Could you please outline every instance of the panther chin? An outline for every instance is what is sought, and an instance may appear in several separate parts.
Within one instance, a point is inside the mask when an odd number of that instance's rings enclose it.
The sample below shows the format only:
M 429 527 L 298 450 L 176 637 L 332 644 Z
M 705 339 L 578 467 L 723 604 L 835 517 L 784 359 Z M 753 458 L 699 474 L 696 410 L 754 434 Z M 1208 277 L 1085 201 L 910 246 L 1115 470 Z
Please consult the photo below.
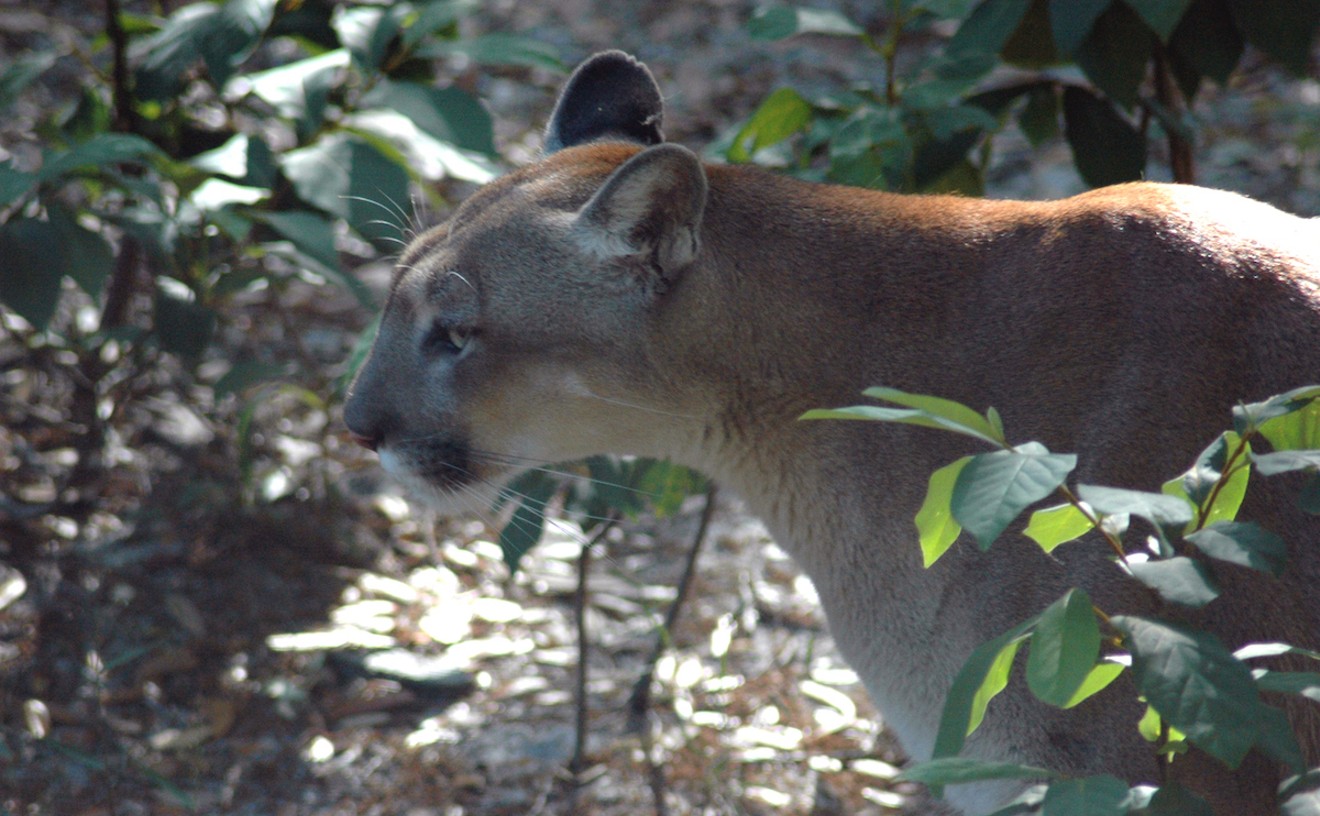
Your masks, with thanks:
M 504 486 L 516 474 L 512 471 L 493 473 L 479 473 L 463 463 L 465 459 L 436 458 L 434 450 L 420 450 L 413 446 L 385 445 L 378 450 L 379 460 L 384 470 L 404 487 L 408 495 L 442 515 L 453 514 L 488 516 Z

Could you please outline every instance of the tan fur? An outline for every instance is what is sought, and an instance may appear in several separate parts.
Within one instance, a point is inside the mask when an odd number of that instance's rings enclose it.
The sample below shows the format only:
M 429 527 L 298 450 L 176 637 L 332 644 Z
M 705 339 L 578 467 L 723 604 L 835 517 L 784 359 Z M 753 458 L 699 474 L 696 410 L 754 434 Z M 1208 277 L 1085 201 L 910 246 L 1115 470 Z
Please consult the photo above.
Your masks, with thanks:
M 482 189 L 443 227 L 419 238 L 403 257 L 376 347 L 352 389 L 345 419 L 401 476 L 455 507 L 486 499 L 523 464 L 608 453 L 667 457 L 701 469 L 742 495 L 817 584 L 836 640 L 910 754 L 929 756 L 944 693 L 969 652 L 1080 584 L 1109 612 L 1171 614 L 1209 626 L 1232 646 L 1259 639 L 1320 646 L 1320 524 L 1292 508 L 1296 484 L 1258 478 L 1244 515 L 1289 538 L 1293 559 L 1283 580 L 1215 564 L 1227 594 L 1196 617 L 1164 609 L 1107 561 L 1096 542 L 1066 545 L 1051 557 L 1011 532 L 986 555 L 963 539 L 931 570 L 922 569 L 912 521 L 932 470 L 979 448 L 961 436 L 905 426 L 796 420 L 807 409 L 858 403 L 863 387 L 885 385 L 999 408 L 1012 437 L 1080 454 L 1079 481 L 1153 490 L 1183 469 L 1228 422 L 1230 406 L 1320 380 L 1320 226 L 1229 193 L 1147 183 L 1118 186 L 1047 204 L 899 195 L 797 182 L 751 169 L 699 165 L 679 148 L 600 143 L 567 148 Z M 1125 685 L 1068 713 L 1037 703 L 1019 679 L 994 704 L 967 751 L 978 756 L 1034 762 L 1075 774 L 1111 772 L 1134 783 L 1160 781 L 1150 748 L 1136 736 L 1134 693 Z M 1204 757 L 1175 762 L 1174 771 L 1228 814 L 1268 813 L 1278 770 L 1256 757 L 1238 778 Z M 420 340 L 437 319 L 475 331 L 462 353 L 436 358 L 418 352 Z M 949 788 L 955 803 L 971 812 L 988 811 L 1022 786 L 1007 782 Z M 1314 711 L 1298 708 L 1300 732 L 1313 764 L 1320 745 Z M 596 212 L 588 203 L 611 180 L 627 192 Z M 451 486 L 433 476 L 446 456 L 467 475 Z

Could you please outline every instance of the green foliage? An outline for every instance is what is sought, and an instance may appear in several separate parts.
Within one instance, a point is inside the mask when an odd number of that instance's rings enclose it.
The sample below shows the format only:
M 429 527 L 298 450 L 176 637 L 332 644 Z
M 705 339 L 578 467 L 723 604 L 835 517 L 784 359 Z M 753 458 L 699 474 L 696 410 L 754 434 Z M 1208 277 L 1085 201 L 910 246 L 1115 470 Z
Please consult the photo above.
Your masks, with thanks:
M 1149 139 L 1167 138 L 1172 152 L 1187 150 L 1194 133 L 1186 113 L 1206 79 L 1225 85 L 1249 41 L 1294 74 L 1304 75 L 1310 47 L 1320 27 L 1320 1 L 1252 3 L 1240 0 L 897 0 L 886 5 L 883 39 L 838 13 L 779 5 L 759 8 L 747 25 L 755 38 L 775 40 L 801 35 L 855 39 L 872 51 L 883 69 L 883 81 L 811 100 L 788 88 L 777 89 L 722 148 L 727 160 L 780 166 L 802 177 L 897 190 L 981 193 L 991 140 L 1012 120 L 1034 146 L 1064 133 L 1080 177 L 1092 187 L 1144 177 Z M 926 48 L 934 24 L 957 25 L 941 51 L 900 60 L 899 53 L 908 36 Z M 1001 64 L 1020 70 L 1010 81 L 991 71 Z M 1081 73 L 1061 70 L 1071 62 Z
M 1298 503 L 1309 511 L 1320 460 L 1316 423 L 1320 413 L 1320 387 L 1307 387 L 1233 409 L 1235 428 L 1212 441 L 1189 471 L 1165 484 L 1163 494 L 1095 485 L 1066 485 L 1076 457 L 1055 455 L 1038 443 L 1010 444 L 993 409 L 984 416 L 959 403 L 877 387 L 864 393 L 903 408 L 866 405 L 808 412 L 803 419 L 866 419 L 919 425 L 957 432 L 996 446 L 993 452 L 964 457 L 935 472 L 917 520 L 925 564 L 932 567 L 966 527 L 983 549 L 991 546 L 1026 508 L 1053 494 L 1065 502 L 1034 511 L 1024 533 L 1047 551 L 1083 537 L 1106 543 L 1119 569 L 1173 604 L 1200 607 L 1219 595 L 1211 564 L 1220 561 L 1278 576 L 1287 568 L 1284 539 L 1253 522 L 1236 520 L 1252 469 L 1262 476 L 1303 471 L 1312 476 Z M 1150 617 L 1104 614 L 1083 590 L 1074 587 L 1040 613 L 974 649 L 955 678 L 945 702 L 932 761 L 920 764 L 905 775 L 936 787 L 988 779 L 1024 777 L 1050 779 L 1026 796 L 1043 813 L 1208 813 L 1205 803 L 1179 786 L 1137 787 L 1107 776 L 1068 780 L 1039 769 L 957 757 L 968 735 L 976 730 L 993 698 L 1007 687 L 1016 654 L 1026 644 L 1025 682 L 1033 695 L 1049 705 L 1068 709 L 1104 689 L 1127 670 L 1148 711 L 1135 726 L 1161 756 L 1179 753 L 1189 743 L 1235 769 L 1254 747 L 1301 775 L 1306 769 L 1296 737 L 1283 711 L 1263 702 L 1262 691 L 1320 700 L 1320 673 L 1253 669 L 1248 661 L 1288 654 L 1320 661 L 1320 653 L 1282 643 L 1253 644 L 1232 653 L 1210 633 Z M 1143 520 L 1159 547 L 1130 550 L 1122 540 L 1132 516 Z M 1287 807 L 1303 808 L 1313 792 L 1300 791 Z M 1118 655 L 1101 656 L 1102 643 L 1121 650 Z M 1270 445 L 1270 452 L 1253 452 L 1253 445 Z M 1024 812 L 1025 803 L 1000 812 Z
M 295 277 L 347 284 L 364 302 L 369 296 L 344 269 L 345 236 L 354 234 L 380 249 L 392 249 L 413 221 L 414 189 L 421 189 L 437 203 L 438 187 L 414 185 L 446 178 L 480 182 L 492 177 L 490 118 L 470 94 L 436 79 L 425 59 L 446 50 L 465 53 L 483 64 L 535 63 L 538 67 L 560 67 L 542 45 L 515 38 L 465 43 L 457 38 L 457 21 L 474 6 L 458 0 L 419 0 L 382 6 L 372 3 L 281 4 L 270 0 L 189 3 L 164 19 L 117 15 L 124 46 L 105 55 L 112 62 L 131 57 L 126 85 L 110 69 L 90 83 L 76 109 L 56 111 L 43 126 L 50 146 L 38 168 L 0 165 L 0 243 L 13 265 L 0 283 L 0 301 L 37 329 L 70 330 L 53 322 L 66 280 L 74 281 L 91 299 L 101 298 L 125 242 L 142 244 L 158 286 L 152 332 L 142 337 L 195 360 L 203 353 L 231 295 L 258 285 L 278 288 Z M 38 55 L 13 64 L 0 80 L 0 104 L 6 104 L 54 63 Z M 58 262 L 51 263 L 49 247 L 60 247 Z M 266 69 L 277 52 L 282 64 Z

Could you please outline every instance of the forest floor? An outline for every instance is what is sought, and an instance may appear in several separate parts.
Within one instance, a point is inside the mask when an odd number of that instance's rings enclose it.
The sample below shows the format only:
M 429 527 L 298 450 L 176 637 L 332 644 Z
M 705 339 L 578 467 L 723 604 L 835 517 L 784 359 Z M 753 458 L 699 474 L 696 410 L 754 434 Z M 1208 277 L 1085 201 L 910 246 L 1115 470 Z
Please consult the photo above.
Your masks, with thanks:
M 721 497 L 698 560 L 692 589 L 657 667 L 647 716 L 630 716 L 629 703 L 700 525 L 704 499 L 694 496 L 673 518 L 632 520 L 607 535 L 589 575 L 586 767 L 574 785 L 566 772 L 577 734 L 575 594 L 582 532 L 569 521 L 556 524 L 514 577 L 503 565 L 491 521 L 434 518 L 387 483 L 372 457 L 349 443 L 338 414 L 337 378 L 368 319 L 348 296 L 309 286 L 248 304 L 251 317 L 217 344 L 262 344 L 297 364 L 302 389 L 215 400 L 165 355 L 113 392 L 93 448 L 78 421 L 78 361 L 48 347 L 25 347 L 6 328 L 0 343 L 0 815 L 111 816 L 143 814 L 363 815 L 648 814 L 690 814 L 883 814 L 932 807 L 917 788 L 894 779 L 904 758 L 829 640 L 812 587 L 732 497 Z M 475 29 L 525 31 L 559 47 L 567 63 L 605 47 L 624 47 L 647 61 L 667 91 L 669 138 L 699 147 L 727 131 L 775 87 L 833 88 L 878 70 L 870 55 L 833 42 L 754 43 L 742 28 L 752 8 L 736 0 L 683 3 L 493 0 L 472 23 Z M 1259 69 L 1208 101 L 1204 179 L 1313 215 L 1320 212 L 1318 145 L 1305 142 L 1301 113 L 1320 111 L 1320 86 Z M 504 153 L 514 162 L 531 160 L 560 75 L 510 70 L 481 79 Z M 997 159 L 995 194 L 1041 197 L 1079 190 L 1062 143 L 1038 155 L 1010 142 Z M 40 11 L 18 0 L 0 0 L 0 30 L 96 27 L 81 3 L 63 2 Z M 377 263 L 362 273 L 379 292 L 388 269 Z

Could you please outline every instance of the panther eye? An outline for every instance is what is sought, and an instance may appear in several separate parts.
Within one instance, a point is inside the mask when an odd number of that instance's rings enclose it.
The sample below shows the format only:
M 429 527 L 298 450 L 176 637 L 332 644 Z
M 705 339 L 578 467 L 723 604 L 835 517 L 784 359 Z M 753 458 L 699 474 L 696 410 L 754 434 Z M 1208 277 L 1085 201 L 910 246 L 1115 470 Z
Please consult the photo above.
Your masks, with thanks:
M 424 350 L 431 353 L 443 353 L 456 354 L 466 347 L 472 336 L 471 330 L 448 325 L 440 321 L 436 321 L 431 327 L 423 341 L 422 345 Z

